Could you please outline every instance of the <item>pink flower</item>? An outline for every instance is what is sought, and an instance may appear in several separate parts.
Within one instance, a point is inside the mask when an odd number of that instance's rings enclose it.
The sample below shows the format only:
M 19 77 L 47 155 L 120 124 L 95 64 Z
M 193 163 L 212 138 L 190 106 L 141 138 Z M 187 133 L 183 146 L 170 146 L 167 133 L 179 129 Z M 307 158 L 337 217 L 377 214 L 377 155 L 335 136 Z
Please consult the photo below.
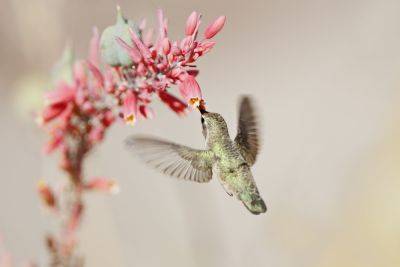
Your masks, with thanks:
M 143 118 L 148 119 L 146 118 L 150 118 L 150 119 L 154 117 L 154 113 L 152 109 L 149 107 L 145 105 L 140 105 L 139 107 L 139 111 Z
M 162 101 L 169 106 L 172 110 L 178 114 L 183 114 L 186 108 L 186 104 L 179 99 L 174 96 L 170 94 L 166 91 L 164 90 L 160 90 L 158 93 L 159 96 Z
M 168 38 L 164 38 L 162 41 L 161 46 L 162 44 L 162 48 L 164 55 L 168 55 L 169 54 L 171 50 L 171 46 L 170 42 Z
M 42 180 L 41 179 L 38 183 L 38 191 L 41 198 L 45 205 L 50 208 L 53 209 L 56 207 L 56 200 L 55 196 L 53 192 L 46 182 Z
M 91 63 L 92 64 L 98 68 L 100 64 L 99 57 L 99 44 L 100 38 L 97 27 L 96 29 L 95 27 L 93 30 L 93 35 L 91 41 L 90 39 L 89 54 L 89 60 Z
M 116 182 L 112 180 L 106 179 L 108 178 L 99 177 L 95 177 L 85 184 L 84 188 L 88 190 L 95 190 L 104 192 L 109 193 L 115 194 L 119 192 L 119 188 Z
M 220 16 L 212 23 L 207 27 L 204 33 L 204 37 L 207 39 L 210 39 L 216 35 L 223 27 L 225 23 L 226 19 L 226 17 L 224 16 Z
M 111 110 L 107 110 L 102 115 L 101 122 L 105 128 L 106 127 L 112 126 L 110 125 L 115 121 L 115 117 L 112 111 Z
M 65 103 L 57 103 L 59 104 L 54 104 L 46 107 L 44 108 L 41 115 L 38 119 L 39 124 L 44 124 L 51 121 L 56 118 L 64 111 L 67 106 L 67 104 Z
M 55 129 L 55 130 L 50 141 L 48 142 L 44 148 L 44 153 L 49 154 L 59 147 L 62 143 L 64 140 L 64 132 L 59 129 Z
M 134 125 L 136 121 L 137 117 L 138 106 L 137 103 L 137 98 L 136 94 L 129 90 L 126 94 L 123 105 L 122 110 L 124 117 L 124 119 L 127 124 Z
M 164 15 L 162 10 L 160 9 L 157 10 L 157 14 L 159 25 L 159 34 L 160 40 L 164 39 L 167 35 L 167 22 L 165 18 L 164 20 Z
M 194 106 L 199 106 L 200 102 L 202 99 L 202 95 L 200 87 L 197 82 L 195 78 L 191 75 L 187 75 L 184 81 L 179 85 L 179 89 L 180 93 L 184 99 L 189 105 Z
M 193 11 L 189 17 L 188 18 L 186 24 L 185 33 L 188 37 L 189 36 L 194 34 L 196 29 L 198 26 L 200 20 L 200 16 L 196 13 L 198 12 Z
M 87 61 L 88 67 L 94 77 L 96 82 L 97 82 L 98 87 L 104 87 L 104 79 L 103 75 L 97 67 L 97 66 L 92 63 L 91 61 Z
M 69 86 L 66 82 L 60 81 L 56 87 L 56 90 L 48 92 L 45 96 L 45 97 L 49 103 L 50 104 L 54 104 L 70 102 L 70 101 L 74 100 L 76 92 L 75 88 Z
M 149 59 L 151 56 L 151 54 L 147 46 L 145 45 L 144 44 L 137 35 L 134 30 L 130 29 L 129 28 L 130 35 L 132 40 L 139 50 L 141 54 L 144 58 L 145 59 Z
M 69 233 L 75 231 L 79 224 L 81 220 L 81 216 L 83 211 L 83 204 L 79 202 L 80 203 L 76 203 L 72 208 L 71 215 L 69 219 L 68 226 Z
M 133 46 L 128 45 L 127 43 L 120 38 L 117 38 L 116 41 L 126 50 L 128 54 L 135 63 L 136 63 L 140 62 L 142 57 L 139 51 L 135 45 Z

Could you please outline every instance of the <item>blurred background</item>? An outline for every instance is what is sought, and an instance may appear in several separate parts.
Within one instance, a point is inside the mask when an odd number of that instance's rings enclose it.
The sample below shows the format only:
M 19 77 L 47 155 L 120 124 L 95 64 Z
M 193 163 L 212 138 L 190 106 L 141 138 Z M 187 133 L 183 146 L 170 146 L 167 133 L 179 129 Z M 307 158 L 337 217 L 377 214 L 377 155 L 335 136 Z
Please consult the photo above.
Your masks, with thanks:
M 186 1 L 182 0 L 154 1 L 118 0 L 125 15 L 136 20 L 145 17 L 155 26 L 157 7 L 163 8 L 169 20 L 170 34 L 174 39 L 181 38 L 187 16 L 194 10 L 203 14 L 203 27 L 221 14 L 227 15 L 227 24 L 217 38 L 217 44 L 211 53 L 199 61 L 200 74 L 199 81 L 207 100 L 209 109 L 225 116 L 233 137 L 236 131 L 237 101 L 240 94 L 251 94 L 256 98 L 263 128 L 263 145 L 260 156 L 253 170 L 256 181 L 269 209 L 265 215 L 253 216 L 237 201 L 227 196 L 217 180 L 202 185 L 170 179 L 144 166 L 124 150 L 123 139 L 131 133 L 151 134 L 199 148 L 203 146 L 199 116 L 195 112 L 181 119 L 159 103 L 155 104 L 156 117 L 152 120 L 142 121 L 133 128 L 119 124 L 108 133 L 106 140 L 89 158 L 85 171 L 88 176 L 105 176 L 117 179 L 122 191 L 117 195 L 89 194 L 87 213 L 80 232 L 81 240 L 79 249 L 86 255 L 87 266 L 272 266 L 280 267 L 381 266 L 400 266 L 400 16 L 400 2 L 396 0 L 376 1 L 361 0 L 319 1 L 263 1 Z M 57 155 L 47 157 L 40 153 L 47 136 L 34 124 L 33 111 L 41 104 L 41 92 L 50 87 L 50 71 L 68 42 L 73 45 L 79 58 L 85 57 L 93 25 L 103 29 L 115 21 L 115 1 L 39 0 L 0 0 L 0 159 L 2 172 L 0 176 L 0 232 L 8 249 L 19 262 L 32 259 L 43 265 L 48 261 L 42 237 L 57 224 L 42 208 L 36 192 L 36 183 L 41 177 L 54 183 L 64 178 L 57 168 Z

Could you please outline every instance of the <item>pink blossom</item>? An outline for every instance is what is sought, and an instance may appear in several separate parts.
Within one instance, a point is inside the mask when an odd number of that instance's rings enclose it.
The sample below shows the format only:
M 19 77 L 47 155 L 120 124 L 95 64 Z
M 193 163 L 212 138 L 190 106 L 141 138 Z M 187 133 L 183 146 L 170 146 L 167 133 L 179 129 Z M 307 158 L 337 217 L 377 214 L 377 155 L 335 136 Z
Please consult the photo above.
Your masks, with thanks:
M 172 110 L 178 114 L 183 114 L 186 108 L 186 104 L 179 99 L 174 96 L 163 90 L 160 90 L 158 93 L 159 96 L 162 101 L 169 106 Z
M 149 59 L 151 56 L 151 54 L 148 48 L 137 35 L 134 31 L 134 30 L 131 29 L 129 30 L 132 40 L 139 50 L 141 54 L 144 58 L 145 59 Z
M 46 93 L 45 97 L 49 103 L 50 104 L 54 104 L 65 103 L 73 100 L 75 96 L 76 91 L 74 87 L 69 86 L 66 82 L 62 81 L 56 86 L 56 90 Z
M 204 33 L 204 37 L 207 39 L 210 39 L 214 37 L 223 27 L 225 23 L 226 19 L 226 17 L 224 16 L 220 16 L 212 23 L 207 27 Z
M 179 85 L 179 89 L 180 93 L 187 103 L 192 106 L 197 106 L 199 105 L 201 100 L 202 100 L 202 95 L 200 87 L 194 77 L 190 75 L 187 75 L 184 81 Z
M 38 183 L 38 191 L 41 198 L 45 205 L 50 208 L 53 209 L 56 207 L 56 200 L 55 196 L 53 192 L 46 182 L 42 180 L 41 179 Z
M 171 49 L 171 45 L 169 40 L 168 38 L 164 38 L 161 44 L 162 44 L 162 47 L 164 55 L 168 55 L 169 54 Z
M 55 133 L 53 133 L 51 140 L 46 144 L 43 150 L 44 150 L 44 153 L 49 154 L 59 147 L 62 143 L 64 140 L 64 133 L 63 131 L 59 129 L 55 129 Z
M 84 188 L 88 190 L 94 190 L 101 191 L 114 194 L 119 192 L 119 188 L 116 182 L 112 180 L 106 178 L 100 177 L 95 177 L 85 184 Z
M 126 92 L 126 94 L 123 105 L 123 111 L 124 119 L 127 124 L 134 125 L 136 121 L 137 117 L 138 106 L 137 105 L 137 95 L 130 90 Z
M 43 110 L 41 116 L 37 119 L 39 120 L 39 124 L 44 124 L 51 121 L 56 118 L 66 109 L 67 105 L 66 103 L 58 103 L 48 106 L 46 106 Z
M 73 232 L 78 226 L 81 220 L 81 216 L 84 208 L 82 203 L 78 202 L 72 207 L 71 216 L 68 223 L 68 228 L 69 232 Z
M 159 24 L 159 34 L 160 40 L 164 39 L 167 35 L 167 22 L 165 18 L 164 20 L 164 15 L 162 9 L 158 9 L 157 11 L 157 15 Z
M 94 28 L 92 38 L 90 42 L 89 53 L 89 62 L 98 68 L 100 64 L 99 55 L 99 46 L 100 36 L 97 28 Z
M 102 88 L 103 86 L 104 88 L 104 79 L 103 75 L 100 71 L 97 66 L 92 63 L 91 61 L 87 61 L 88 67 L 94 77 L 96 82 L 97 82 L 97 86 Z
M 146 118 L 150 118 L 150 119 L 154 117 L 154 113 L 152 109 L 150 109 L 152 108 L 145 105 L 140 105 L 139 107 L 139 111 L 143 118 L 148 119 Z
M 137 63 L 140 62 L 142 57 L 139 51 L 135 45 L 133 46 L 128 45 L 127 43 L 120 38 L 117 38 L 116 40 L 127 52 L 133 61 L 133 62 Z

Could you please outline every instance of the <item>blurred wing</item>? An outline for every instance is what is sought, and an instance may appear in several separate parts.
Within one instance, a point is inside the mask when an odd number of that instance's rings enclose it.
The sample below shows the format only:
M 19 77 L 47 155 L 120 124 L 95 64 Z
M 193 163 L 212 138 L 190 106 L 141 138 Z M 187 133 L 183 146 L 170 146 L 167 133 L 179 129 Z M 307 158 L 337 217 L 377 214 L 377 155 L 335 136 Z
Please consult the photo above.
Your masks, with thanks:
M 212 177 L 212 152 L 204 150 L 199 150 L 166 141 L 148 137 L 144 137 L 132 136 L 127 139 L 126 143 L 129 149 L 141 158 L 146 163 L 156 169 L 168 175 L 181 179 L 202 183 L 210 181 Z
M 257 119 L 254 108 L 252 102 L 248 96 L 243 96 L 240 102 L 239 114 L 238 129 L 237 135 L 235 138 L 235 142 L 241 153 L 241 154 L 250 166 L 253 165 L 256 160 L 259 149 L 259 142 L 260 144 L 259 136 L 259 132 L 257 123 Z

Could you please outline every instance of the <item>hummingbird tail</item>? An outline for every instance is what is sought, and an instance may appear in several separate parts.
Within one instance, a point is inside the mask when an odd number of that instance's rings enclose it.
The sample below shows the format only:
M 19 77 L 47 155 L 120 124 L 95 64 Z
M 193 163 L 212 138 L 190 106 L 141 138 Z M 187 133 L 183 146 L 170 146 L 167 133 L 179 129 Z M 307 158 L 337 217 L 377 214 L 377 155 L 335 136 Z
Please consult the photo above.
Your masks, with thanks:
M 246 199 L 242 199 L 242 201 L 246 208 L 253 214 L 258 215 L 267 211 L 267 208 L 264 201 L 263 200 L 260 196 L 251 197 L 251 198 L 247 200 Z

